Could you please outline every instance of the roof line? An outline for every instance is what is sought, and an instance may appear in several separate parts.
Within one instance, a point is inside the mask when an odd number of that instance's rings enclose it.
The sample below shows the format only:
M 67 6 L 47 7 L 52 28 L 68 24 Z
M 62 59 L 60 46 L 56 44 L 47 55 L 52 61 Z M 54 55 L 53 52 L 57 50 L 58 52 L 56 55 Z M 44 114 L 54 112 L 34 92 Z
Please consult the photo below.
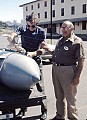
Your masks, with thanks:
M 28 4 L 35 3 L 33 2 L 42 1 L 40 0 L 35 0 L 31 2 L 29 2 L 18 6 L 21 7 L 22 7 Z
M 83 21 L 87 21 L 87 17 L 82 17 L 84 18 L 76 18 L 68 19 L 64 19 L 52 21 L 53 24 L 57 23 L 61 23 L 66 20 L 68 20 L 72 22 L 78 22 Z M 52 22 L 48 21 L 46 22 L 42 22 L 38 23 L 41 25 L 42 24 L 50 24 Z

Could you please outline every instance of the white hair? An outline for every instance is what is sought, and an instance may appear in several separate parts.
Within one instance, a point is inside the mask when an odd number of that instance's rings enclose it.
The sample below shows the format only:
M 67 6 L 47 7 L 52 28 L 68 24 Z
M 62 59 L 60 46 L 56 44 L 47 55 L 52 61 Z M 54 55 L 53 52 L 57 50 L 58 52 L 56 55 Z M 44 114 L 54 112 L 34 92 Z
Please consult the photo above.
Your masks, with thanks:
M 64 21 L 63 24 L 65 24 L 70 28 L 74 29 L 74 26 L 72 22 L 70 21 Z

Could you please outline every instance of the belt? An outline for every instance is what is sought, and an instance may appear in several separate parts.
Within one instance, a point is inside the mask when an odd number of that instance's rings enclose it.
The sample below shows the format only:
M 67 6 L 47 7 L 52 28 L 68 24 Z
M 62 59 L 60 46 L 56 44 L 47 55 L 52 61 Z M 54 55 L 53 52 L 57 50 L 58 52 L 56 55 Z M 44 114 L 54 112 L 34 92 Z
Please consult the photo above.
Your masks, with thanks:
M 69 64 L 57 63 L 53 62 L 53 65 L 58 66 L 68 66 L 77 65 L 75 64 Z

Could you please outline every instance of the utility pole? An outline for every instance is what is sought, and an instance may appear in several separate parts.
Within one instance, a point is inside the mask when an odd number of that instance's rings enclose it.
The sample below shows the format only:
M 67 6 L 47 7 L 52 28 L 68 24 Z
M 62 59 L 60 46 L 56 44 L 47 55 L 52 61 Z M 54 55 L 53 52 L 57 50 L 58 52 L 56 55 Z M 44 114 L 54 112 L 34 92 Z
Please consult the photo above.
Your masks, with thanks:
M 50 30 L 51 38 L 51 45 L 52 43 L 52 0 L 50 0 L 50 13 L 51 11 L 50 18 L 50 26 L 51 32 Z

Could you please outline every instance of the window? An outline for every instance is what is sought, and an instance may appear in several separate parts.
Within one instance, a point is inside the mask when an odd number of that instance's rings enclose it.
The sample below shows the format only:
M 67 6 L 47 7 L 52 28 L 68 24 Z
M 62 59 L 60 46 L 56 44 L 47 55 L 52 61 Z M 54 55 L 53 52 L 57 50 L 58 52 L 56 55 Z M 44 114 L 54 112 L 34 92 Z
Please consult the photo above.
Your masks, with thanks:
M 82 13 L 86 13 L 86 4 L 83 4 L 82 11 Z
M 49 26 L 46 24 L 44 24 L 44 28 L 47 28 Z
M 62 24 L 61 22 L 60 25 L 60 29 L 62 25 Z
M 52 5 L 55 5 L 55 0 L 52 0 Z
M 28 7 L 26 7 L 26 11 L 28 11 Z
M 55 10 L 52 11 L 52 16 L 55 17 Z
M 40 18 L 40 13 L 38 13 L 38 18 Z
M 47 1 L 44 2 L 44 7 L 47 7 Z
M 47 12 L 45 12 L 45 18 L 47 18 Z
M 61 0 L 61 3 L 64 3 L 64 0 Z
M 33 5 L 31 5 L 31 10 L 33 10 Z
M 71 9 L 71 15 L 74 15 L 75 13 L 75 6 L 72 6 Z
M 61 8 L 61 16 L 64 16 L 64 8 Z
M 75 22 L 72 22 L 74 26 L 74 31 L 75 29 Z
M 29 15 L 26 15 L 26 19 L 28 16 Z
M 86 21 L 82 21 L 82 30 L 86 30 Z
M 38 3 L 38 8 L 40 8 L 40 3 Z

